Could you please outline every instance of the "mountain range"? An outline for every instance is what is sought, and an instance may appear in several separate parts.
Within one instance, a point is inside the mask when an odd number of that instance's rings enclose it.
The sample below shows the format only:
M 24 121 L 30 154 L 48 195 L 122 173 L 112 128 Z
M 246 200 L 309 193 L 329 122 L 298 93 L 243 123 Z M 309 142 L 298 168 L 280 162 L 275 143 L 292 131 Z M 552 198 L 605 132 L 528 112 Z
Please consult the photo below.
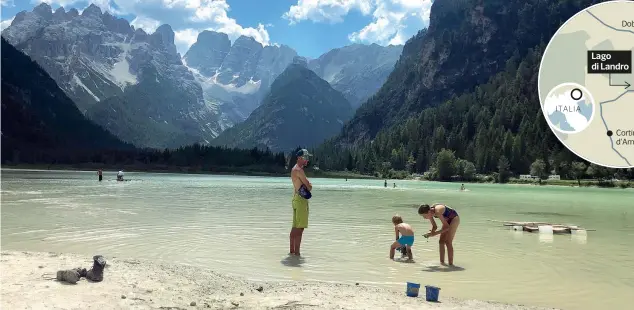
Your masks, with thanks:
M 289 66 L 274 80 L 270 90 L 260 106 L 255 109 L 246 120 L 223 132 L 212 143 L 222 146 L 241 148 L 250 148 L 254 147 L 286 152 L 298 146 L 309 147 L 317 146 L 326 139 L 338 133 L 346 121 L 353 115 L 353 108 L 341 92 L 337 91 L 326 81 L 317 76 L 314 72 L 308 69 L 305 61 L 297 60 Z
M 131 145 L 123 143 L 110 133 L 85 118 L 70 98 L 59 88 L 57 84 L 40 66 L 27 56 L 2 39 L 1 45 L 2 69 L 1 89 L 2 101 L 1 121 L 2 127 L 2 162 L 32 162 L 35 158 L 43 156 L 52 158 L 55 151 L 66 149 L 72 149 L 76 151 L 89 150 L 124 149 L 132 149 Z
M 266 96 L 275 78 L 291 64 L 297 53 L 289 46 L 263 46 L 251 37 L 241 36 L 232 43 L 226 34 L 204 30 L 182 58 L 174 44 L 174 32 L 169 25 L 162 25 L 149 35 L 142 29 L 135 29 L 127 20 L 113 16 L 93 4 L 80 13 L 74 9 L 67 11 L 61 7 L 53 12 L 48 4 L 42 3 L 29 12 L 23 11 L 17 14 L 9 27 L 1 35 L 10 43 L 40 64 L 76 104 L 82 113 L 123 140 L 140 147 L 169 148 L 195 143 L 207 144 L 225 130 L 245 120 Z M 402 50 L 402 46 L 355 45 L 330 51 L 316 59 L 308 61 L 308 67 L 346 97 L 355 108 L 378 89 L 391 71 Z

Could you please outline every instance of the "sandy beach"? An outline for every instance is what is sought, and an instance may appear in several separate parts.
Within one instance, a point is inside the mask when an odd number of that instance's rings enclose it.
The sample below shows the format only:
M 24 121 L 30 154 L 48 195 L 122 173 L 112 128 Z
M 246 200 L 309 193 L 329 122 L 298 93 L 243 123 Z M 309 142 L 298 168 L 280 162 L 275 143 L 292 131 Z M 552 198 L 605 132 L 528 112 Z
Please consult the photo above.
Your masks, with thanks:
M 92 257 L 69 254 L 34 252 L 2 251 L 1 255 L 2 293 L 1 309 L 239 309 L 391 309 L 540 309 L 536 308 L 471 300 L 457 300 L 440 295 L 440 303 L 427 303 L 424 298 L 424 288 L 418 298 L 406 297 L 404 293 L 366 286 L 309 282 L 255 282 L 219 274 L 210 271 L 183 265 L 170 265 L 141 260 L 109 257 L 105 254 L 107 265 L 102 282 L 89 282 L 83 278 L 75 285 L 46 279 L 47 274 L 54 276 L 57 270 L 79 267 L 89 268 L 92 264 Z

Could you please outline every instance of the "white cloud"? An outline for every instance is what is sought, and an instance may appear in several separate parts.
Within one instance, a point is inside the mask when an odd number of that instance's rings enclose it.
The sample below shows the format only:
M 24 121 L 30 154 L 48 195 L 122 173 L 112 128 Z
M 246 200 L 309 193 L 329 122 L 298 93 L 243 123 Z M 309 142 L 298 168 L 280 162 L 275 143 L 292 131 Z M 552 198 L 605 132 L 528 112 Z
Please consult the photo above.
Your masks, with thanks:
M 154 19 L 147 17 L 138 15 L 129 23 L 132 25 L 136 28 L 140 28 L 144 30 L 145 32 L 149 33 L 153 33 L 161 24 L 160 22 Z
M 175 30 L 175 44 L 177 48 L 183 55 L 188 50 L 190 46 L 196 42 L 199 31 L 194 29 L 188 28 L 189 29 Z
M 402 44 L 419 30 L 428 24 L 430 11 L 433 0 L 311 0 L 298 0 L 297 5 L 293 5 L 283 16 L 293 24 L 306 20 L 317 22 L 329 22 L 334 23 L 343 21 L 344 17 L 351 11 L 355 10 L 364 15 L 372 14 L 372 22 L 358 31 L 351 33 L 348 37 L 350 41 L 355 42 L 386 44 Z
M 11 18 L 0 22 L 0 31 L 4 30 L 5 29 L 10 26 L 11 22 L 13 21 L 14 17 L 11 17 Z
M 329 22 L 333 23 L 342 22 L 344 16 L 348 14 L 351 10 L 359 10 L 363 15 L 367 15 L 372 12 L 373 0 L 298 0 L 297 5 L 291 6 L 288 12 L 284 13 L 283 17 L 289 20 L 292 25 L 305 20 L 311 20 L 317 22 Z
M 14 5 L 14 0 L 0 0 L 0 6 L 5 7 L 13 7 Z

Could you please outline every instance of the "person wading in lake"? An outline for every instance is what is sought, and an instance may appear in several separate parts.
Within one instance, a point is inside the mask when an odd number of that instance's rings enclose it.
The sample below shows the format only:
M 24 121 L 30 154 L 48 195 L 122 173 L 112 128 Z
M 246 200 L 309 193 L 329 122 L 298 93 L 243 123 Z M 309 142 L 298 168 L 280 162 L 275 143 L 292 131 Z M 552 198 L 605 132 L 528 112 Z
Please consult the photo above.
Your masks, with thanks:
M 101 182 L 103 178 L 102 171 L 100 168 L 98 171 L 98 180 Z
M 418 210 L 418 214 L 429 220 L 432 224 L 432 228 L 430 232 L 424 235 L 425 239 L 433 236 L 440 235 L 439 241 L 440 263 L 445 265 L 445 247 L 447 248 L 449 265 L 453 266 L 454 251 L 452 243 L 459 225 L 460 221 L 457 211 L 443 204 L 434 204 L 430 206 L 426 204 L 421 204 Z M 437 227 L 434 217 L 438 218 L 442 223 L 442 227 L 440 231 L 436 231 Z
M 300 256 L 300 247 L 304 229 L 308 227 L 308 219 L 309 211 L 308 200 L 311 196 L 312 185 L 305 176 L 304 168 L 308 163 L 310 156 L 313 156 L 305 149 L 301 149 L 296 153 L 297 161 L 291 172 L 291 177 L 294 188 L 294 194 L 292 199 L 293 217 L 292 227 L 289 238 L 290 240 L 290 255 Z

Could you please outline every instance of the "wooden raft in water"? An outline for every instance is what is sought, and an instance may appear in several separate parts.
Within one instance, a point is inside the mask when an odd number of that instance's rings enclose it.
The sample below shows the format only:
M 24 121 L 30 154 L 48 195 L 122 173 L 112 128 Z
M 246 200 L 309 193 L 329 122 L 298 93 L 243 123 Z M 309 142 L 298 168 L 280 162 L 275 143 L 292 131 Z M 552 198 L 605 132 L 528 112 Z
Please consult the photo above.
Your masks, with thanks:
M 539 232 L 539 226 L 551 226 L 554 234 L 570 234 L 574 231 L 594 231 L 594 230 L 582 228 L 578 226 L 574 225 L 555 224 L 544 222 L 529 222 L 509 221 L 505 221 L 489 220 L 495 222 L 503 223 L 503 226 L 521 226 L 523 231 L 532 232 Z

